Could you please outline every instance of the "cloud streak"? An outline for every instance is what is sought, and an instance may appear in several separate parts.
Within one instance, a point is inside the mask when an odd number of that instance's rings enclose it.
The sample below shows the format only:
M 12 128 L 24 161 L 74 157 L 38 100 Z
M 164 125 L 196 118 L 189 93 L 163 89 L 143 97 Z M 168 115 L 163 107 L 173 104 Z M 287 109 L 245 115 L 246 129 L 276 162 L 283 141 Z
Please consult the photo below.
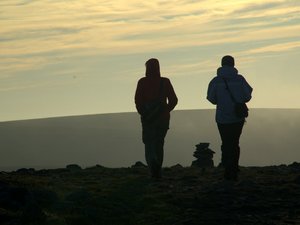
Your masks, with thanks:
M 99 1 L 89 0 L 87 1 L 72 1 L 68 2 L 52 1 L 43 2 L 37 1 L 14 1 L 16 5 L 3 5 L 4 9 L 3 18 L 1 22 L 1 37 L 0 46 L 3 54 L 26 54 L 53 51 L 53 49 L 75 49 L 81 50 L 92 48 L 97 52 L 115 54 L 125 51 L 131 52 L 146 51 L 155 51 L 161 49 L 162 45 L 167 49 L 185 47 L 193 45 L 221 44 L 229 41 L 240 42 L 246 42 L 255 37 L 255 40 L 273 38 L 274 32 L 277 38 L 296 36 L 299 30 L 298 26 L 288 26 L 292 15 L 294 20 L 299 20 L 300 5 L 289 1 L 272 1 L 262 4 L 257 1 L 217 1 L 182 1 L 178 0 L 174 2 L 159 1 L 143 2 L 133 0 L 129 4 L 125 1 Z M 266 28 L 275 22 L 268 19 L 277 17 L 276 22 L 285 22 L 278 27 Z M 251 35 L 256 30 L 263 36 Z M 284 28 L 288 33 L 280 32 Z M 268 29 L 266 33 L 263 29 Z
M 200 1 L 186 0 L 176 0 L 172 1 L 160 0 L 147 1 L 133 0 L 117 0 L 113 1 L 103 0 L 42 1 L 28 0 L 1 0 L 0 5 L 1 10 L 0 17 L 0 79 L 8 79 L 15 76 L 20 76 L 24 72 L 41 70 L 52 65 L 59 65 L 60 70 L 68 70 L 72 67 L 71 62 L 80 62 L 79 58 L 84 58 L 96 56 L 100 58 L 127 55 L 169 53 L 181 50 L 200 48 L 212 48 L 216 46 L 220 49 L 225 49 L 243 57 L 247 62 L 255 60 L 250 56 L 297 51 L 299 47 L 300 29 L 300 2 L 287 0 L 268 0 L 264 1 L 256 0 L 233 0 L 227 1 L 205 0 Z M 212 56 L 208 54 L 209 59 L 199 63 L 195 61 L 195 57 L 180 64 L 170 67 L 170 72 L 176 76 L 180 76 L 187 71 L 209 71 L 213 67 Z M 81 67 L 88 67 L 87 64 L 82 63 Z M 187 53 L 187 58 L 192 56 Z
M 265 46 L 263 47 L 254 49 L 249 51 L 250 54 L 258 54 L 267 53 L 278 52 L 291 51 L 300 48 L 300 41 L 296 41 L 294 42 L 290 42 L 277 44 Z

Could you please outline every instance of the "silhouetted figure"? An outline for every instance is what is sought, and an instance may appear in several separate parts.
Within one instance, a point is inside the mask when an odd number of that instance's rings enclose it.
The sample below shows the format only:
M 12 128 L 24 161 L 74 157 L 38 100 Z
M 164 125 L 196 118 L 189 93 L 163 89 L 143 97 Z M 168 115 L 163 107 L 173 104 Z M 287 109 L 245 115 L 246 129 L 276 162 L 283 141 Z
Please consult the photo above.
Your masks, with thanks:
M 145 157 L 151 174 L 153 178 L 160 178 L 164 151 L 163 149 L 164 145 L 164 139 L 169 128 L 170 113 L 177 104 L 178 100 L 171 83 L 169 79 L 161 76 L 159 62 L 157 59 L 151 58 L 145 63 L 146 69 L 145 77 L 141 78 L 138 82 L 135 95 L 135 102 L 138 113 L 141 115 L 142 129 L 142 139 L 145 146 Z M 152 111 L 153 105 L 157 105 L 157 101 L 159 106 L 153 106 L 157 108 Z
M 222 58 L 222 67 L 218 68 L 217 72 L 217 76 L 213 78 L 209 84 L 207 95 L 207 99 L 213 104 L 217 105 L 216 114 L 216 120 L 222 141 L 221 151 L 222 151 L 221 165 L 225 168 L 224 179 L 235 180 L 237 179 L 238 165 L 240 154 L 239 140 L 241 135 L 246 115 L 242 116 L 237 115 L 236 110 L 237 103 L 244 103 L 250 101 L 251 97 L 252 89 L 243 76 L 238 74 L 238 70 L 234 67 L 235 63 L 232 56 L 227 55 Z

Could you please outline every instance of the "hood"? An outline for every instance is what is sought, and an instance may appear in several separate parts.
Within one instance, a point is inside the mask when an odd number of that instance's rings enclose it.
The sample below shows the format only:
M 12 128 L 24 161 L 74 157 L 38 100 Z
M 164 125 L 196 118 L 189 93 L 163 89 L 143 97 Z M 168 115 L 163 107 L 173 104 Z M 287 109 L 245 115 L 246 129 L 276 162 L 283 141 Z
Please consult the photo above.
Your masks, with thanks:
M 152 58 L 148 60 L 145 65 L 146 65 L 146 74 L 145 72 L 146 77 L 154 78 L 156 77 L 160 77 L 160 68 L 159 61 L 157 59 L 153 58 Z
M 234 67 L 225 66 L 218 68 L 217 72 L 217 76 L 222 77 L 229 78 L 234 76 L 238 74 L 238 70 Z

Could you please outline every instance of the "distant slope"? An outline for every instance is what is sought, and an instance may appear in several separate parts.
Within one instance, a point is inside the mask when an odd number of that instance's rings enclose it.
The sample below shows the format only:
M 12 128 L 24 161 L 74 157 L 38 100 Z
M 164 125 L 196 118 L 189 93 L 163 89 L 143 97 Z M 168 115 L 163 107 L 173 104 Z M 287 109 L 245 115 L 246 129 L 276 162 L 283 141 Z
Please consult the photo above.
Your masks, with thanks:
M 118 114 L 106 114 L 53 118 L 0 123 L 0 140 L 1 146 L 0 169 L 15 168 L 29 166 L 40 168 L 60 167 L 70 163 L 77 163 L 83 166 L 88 166 L 99 164 L 110 167 L 127 167 L 139 160 L 144 161 L 144 152 L 141 140 L 141 130 L 139 116 L 135 113 L 120 113 Z M 299 137 L 300 131 L 300 109 L 251 109 L 241 140 L 242 151 L 241 156 L 241 165 L 253 165 L 257 166 L 289 163 L 300 160 L 300 141 Z M 173 112 L 170 129 L 166 139 L 164 166 L 168 166 L 178 163 L 188 167 L 194 159 L 192 154 L 195 149 L 194 145 L 200 142 L 210 142 L 213 150 L 217 152 L 214 158 L 216 164 L 220 161 L 219 147 L 220 143 L 219 136 L 214 119 L 214 110 L 185 110 Z

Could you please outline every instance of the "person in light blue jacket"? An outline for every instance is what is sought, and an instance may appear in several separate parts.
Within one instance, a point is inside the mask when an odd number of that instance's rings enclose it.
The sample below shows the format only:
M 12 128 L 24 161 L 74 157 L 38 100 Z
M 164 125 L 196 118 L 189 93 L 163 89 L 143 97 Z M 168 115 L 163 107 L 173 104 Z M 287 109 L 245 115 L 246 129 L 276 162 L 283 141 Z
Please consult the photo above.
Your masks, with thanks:
M 207 94 L 207 98 L 212 104 L 216 105 L 216 118 L 215 116 L 222 142 L 221 150 L 222 154 L 221 160 L 221 164 L 225 169 L 224 178 L 228 180 L 237 180 L 238 168 L 238 164 L 240 153 L 239 141 L 245 121 L 245 117 L 238 117 L 235 112 L 235 106 L 236 102 L 241 103 L 245 103 L 250 101 L 253 88 L 248 84 L 246 80 L 242 75 L 238 74 L 238 71 L 235 67 L 234 57 L 227 55 L 222 58 L 221 65 L 223 66 L 217 69 L 217 76 L 213 78 L 209 84 Z

